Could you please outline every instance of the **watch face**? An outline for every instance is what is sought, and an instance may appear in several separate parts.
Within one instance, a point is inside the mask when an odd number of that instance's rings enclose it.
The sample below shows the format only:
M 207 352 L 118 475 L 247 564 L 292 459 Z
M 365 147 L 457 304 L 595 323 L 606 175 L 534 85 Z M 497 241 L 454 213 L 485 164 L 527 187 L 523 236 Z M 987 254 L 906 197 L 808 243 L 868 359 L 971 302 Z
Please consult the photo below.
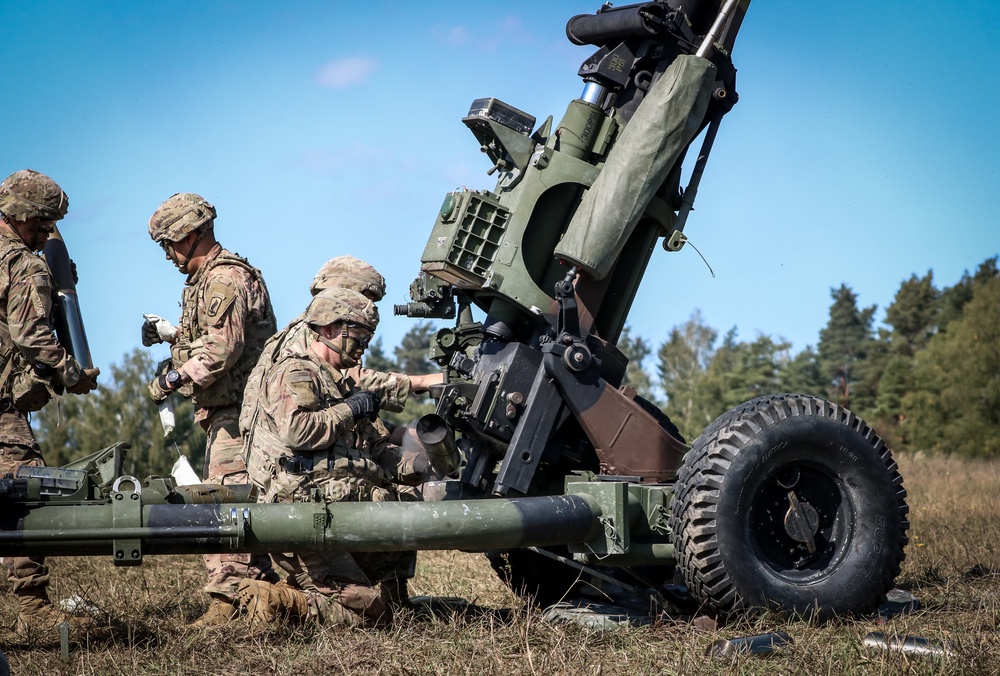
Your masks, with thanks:
M 179 384 L 181 380 L 181 377 L 178 371 L 174 370 L 170 370 L 166 375 L 166 379 L 169 384 L 174 385 Z

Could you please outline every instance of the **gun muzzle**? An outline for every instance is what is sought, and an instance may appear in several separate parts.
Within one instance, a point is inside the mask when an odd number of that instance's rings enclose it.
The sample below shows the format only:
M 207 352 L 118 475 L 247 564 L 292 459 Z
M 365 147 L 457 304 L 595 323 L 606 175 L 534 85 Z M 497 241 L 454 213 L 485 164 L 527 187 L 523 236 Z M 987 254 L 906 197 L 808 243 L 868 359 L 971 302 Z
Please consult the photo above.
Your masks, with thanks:
M 451 431 L 443 418 L 435 413 L 423 415 L 416 423 L 416 432 L 418 440 L 428 453 L 432 467 L 446 476 L 451 475 L 459 468 L 461 459 Z
M 567 22 L 566 33 L 569 40 L 577 45 L 588 45 L 602 46 L 608 43 L 634 37 L 646 37 L 658 34 L 664 28 L 664 7 L 659 1 L 606 9 L 594 14 L 575 15 Z

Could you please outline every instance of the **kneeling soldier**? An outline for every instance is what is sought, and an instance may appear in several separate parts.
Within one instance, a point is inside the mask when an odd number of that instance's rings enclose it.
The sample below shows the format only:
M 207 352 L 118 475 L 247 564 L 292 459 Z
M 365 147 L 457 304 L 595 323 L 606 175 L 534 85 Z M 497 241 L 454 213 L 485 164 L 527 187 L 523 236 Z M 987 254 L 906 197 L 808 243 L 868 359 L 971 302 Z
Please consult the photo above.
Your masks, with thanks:
M 418 484 L 425 478 L 402 459 L 399 448 L 389 443 L 383 427 L 374 425 L 379 409 L 378 396 L 357 388 L 342 372 L 358 363 L 378 324 L 378 313 L 372 302 L 359 293 L 346 289 L 328 289 L 315 296 L 303 316 L 308 329 L 291 336 L 271 362 L 257 364 L 266 371 L 251 375 L 251 384 L 259 377 L 259 390 L 247 392 L 241 418 L 251 422 L 245 436 L 251 478 L 262 490 L 262 502 L 311 501 L 318 498 L 331 502 L 354 501 L 396 501 L 399 495 L 393 483 Z M 389 611 L 374 584 L 399 568 L 400 553 L 307 552 L 272 554 L 275 563 L 289 575 L 281 585 L 246 579 L 240 585 L 241 600 L 253 622 L 272 623 L 284 618 L 311 617 L 330 624 L 373 624 L 388 621 Z

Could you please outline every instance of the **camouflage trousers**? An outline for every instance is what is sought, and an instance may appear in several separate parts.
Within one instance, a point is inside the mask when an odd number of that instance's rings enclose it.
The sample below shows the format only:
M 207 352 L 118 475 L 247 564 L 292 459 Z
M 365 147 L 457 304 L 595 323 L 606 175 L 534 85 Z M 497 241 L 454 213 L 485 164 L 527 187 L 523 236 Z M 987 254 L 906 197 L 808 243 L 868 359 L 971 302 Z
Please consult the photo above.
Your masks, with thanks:
M 271 553 L 274 564 L 288 574 L 287 583 L 305 592 L 310 599 L 310 616 L 324 623 L 334 624 L 343 622 L 344 608 L 352 612 L 361 624 L 373 624 L 385 619 L 386 609 L 376 585 L 380 582 L 412 577 L 415 558 L 414 552 L 307 552 L 297 553 Z M 398 501 L 399 497 L 393 486 L 378 486 L 360 477 L 329 478 L 316 482 L 278 470 L 271 487 L 285 487 L 270 498 L 275 502 L 292 502 L 312 499 L 318 489 L 327 502 L 356 501 Z
M 228 485 L 249 482 L 243 455 L 243 444 L 238 425 L 239 407 L 226 407 L 215 409 L 201 424 L 207 431 L 205 483 Z M 209 579 L 203 590 L 212 597 L 236 601 L 238 584 L 245 578 L 275 582 L 279 578 L 273 569 L 270 558 L 265 554 L 225 553 L 203 555 Z
M 45 466 L 44 461 L 25 414 L 8 406 L 8 410 L 0 410 L 0 476 L 15 473 L 20 466 Z M 46 587 L 49 582 L 49 571 L 45 564 L 45 557 L 1 557 L 0 561 L 7 567 L 8 579 L 14 593 L 33 587 Z

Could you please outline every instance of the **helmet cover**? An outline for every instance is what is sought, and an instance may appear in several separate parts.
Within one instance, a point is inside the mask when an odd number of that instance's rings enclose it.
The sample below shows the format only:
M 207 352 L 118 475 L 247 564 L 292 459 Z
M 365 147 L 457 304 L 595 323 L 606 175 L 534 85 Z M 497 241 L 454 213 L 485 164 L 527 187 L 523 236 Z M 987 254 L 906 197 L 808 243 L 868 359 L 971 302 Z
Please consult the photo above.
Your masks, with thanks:
M 379 321 L 378 311 L 373 302 L 358 292 L 347 288 L 330 288 L 319 292 L 312 300 L 306 310 L 304 318 L 307 323 L 316 327 L 326 326 L 341 321 L 357 324 L 374 332 Z
M 381 300 L 385 295 L 386 287 L 384 277 L 372 266 L 366 262 L 349 255 L 343 255 L 331 259 L 324 264 L 316 275 L 310 287 L 311 293 L 315 296 L 323 290 L 331 288 L 347 288 L 363 294 L 371 294 L 372 299 L 376 302 Z
M 212 231 L 217 213 L 215 207 L 201 196 L 193 193 L 179 193 L 172 196 L 160 205 L 149 220 L 149 233 L 152 239 L 157 242 L 167 241 L 176 242 L 181 240 L 190 233 L 199 230 Z
M 68 209 L 68 199 L 65 193 L 56 182 L 46 175 L 31 169 L 16 171 L 0 183 L 0 211 L 10 219 L 24 222 L 32 218 L 47 221 L 58 221 L 64 217 Z

